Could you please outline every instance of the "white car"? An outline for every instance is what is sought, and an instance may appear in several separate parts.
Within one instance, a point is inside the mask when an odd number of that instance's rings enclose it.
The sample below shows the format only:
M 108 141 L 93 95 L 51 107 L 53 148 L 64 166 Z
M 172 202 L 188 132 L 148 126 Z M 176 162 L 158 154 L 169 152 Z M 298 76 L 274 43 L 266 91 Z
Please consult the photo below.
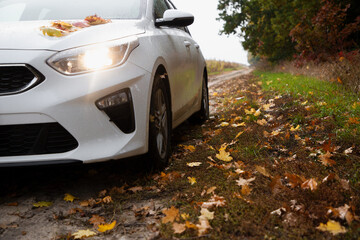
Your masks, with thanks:
M 192 38 L 186 26 L 192 24 L 194 18 L 191 14 L 177 10 L 169 0 L 104 0 L 100 1 L 70 0 L 0 0 L 0 166 L 30 165 L 77 162 L 90 163 L 122 158 L 149 153 L 155 166 L 162 167 L 166 165 L 170 156 L 171 130 L 190 117 L 200 122 L 208 118 L 209 112 L 206 64 L 198 44 Z

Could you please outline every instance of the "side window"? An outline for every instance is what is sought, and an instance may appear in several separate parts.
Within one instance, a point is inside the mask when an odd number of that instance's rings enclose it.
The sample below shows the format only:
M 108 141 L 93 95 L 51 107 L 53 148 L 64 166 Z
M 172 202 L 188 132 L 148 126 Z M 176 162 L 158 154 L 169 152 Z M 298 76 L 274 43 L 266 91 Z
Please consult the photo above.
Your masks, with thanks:
M 166 10 L 170 8 L 169 7 L 165 1 L 166 0 L 155 0 L 154 14 L 156 19 L 161 18 L 163 18 L 163 15 Z

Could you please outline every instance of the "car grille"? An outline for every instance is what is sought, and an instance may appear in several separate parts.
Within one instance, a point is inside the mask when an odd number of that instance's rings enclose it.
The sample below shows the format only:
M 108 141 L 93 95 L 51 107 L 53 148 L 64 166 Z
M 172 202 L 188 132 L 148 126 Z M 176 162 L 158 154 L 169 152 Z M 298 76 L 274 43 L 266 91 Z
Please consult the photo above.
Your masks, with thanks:
M 0 125 L 0 157 L 9 156 L 14 156 L 33 155 L 44 154 L 63 153 L 74 149 L 79 145 L 75 138 L 58 123 L 46 123 L 42 124 L 35 124 L 13 125 Z
M 41 82 L 44 78 L 38 71 L 31 67 L 27 65 L 0 65 L 0 95 L 5 95 L 19 93 L 27 90 L 35 86 Z

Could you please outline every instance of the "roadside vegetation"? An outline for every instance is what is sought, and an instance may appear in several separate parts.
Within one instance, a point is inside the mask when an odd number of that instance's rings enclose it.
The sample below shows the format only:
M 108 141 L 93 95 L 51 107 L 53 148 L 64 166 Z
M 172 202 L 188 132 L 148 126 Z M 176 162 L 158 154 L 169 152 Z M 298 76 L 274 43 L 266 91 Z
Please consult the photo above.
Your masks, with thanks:
M 217 60 L 206 60 L 206 62 L 208 73 L 209 76 L 214 75 L 218 75 L 223 73 L 226 72 L 237 70 L 244 68 L 244 66 L 238 63 L 232 62 L 223 61 Z

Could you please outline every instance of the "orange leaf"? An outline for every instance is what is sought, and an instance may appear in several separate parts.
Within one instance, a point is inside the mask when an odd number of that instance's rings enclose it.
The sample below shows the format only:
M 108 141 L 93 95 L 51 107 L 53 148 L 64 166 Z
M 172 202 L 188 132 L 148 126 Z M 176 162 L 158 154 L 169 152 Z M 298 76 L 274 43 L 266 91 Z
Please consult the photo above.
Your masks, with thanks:
M 171 222 L 171 223 L 175 221 L 175 219 L 178 219 L 179 215 L 179 210 L 173 206 L 169 209 L 165 209 L 161 211 L 166 215 L 166 216 L 162 218 L 162 223 L 166 223 Z
M 305 178 L 301 176 L 295 174 L 291 174 L 287 173 L 285 175 L 287 178 L 291 187 L 294 188 L 301 185 L 305 180 Z

